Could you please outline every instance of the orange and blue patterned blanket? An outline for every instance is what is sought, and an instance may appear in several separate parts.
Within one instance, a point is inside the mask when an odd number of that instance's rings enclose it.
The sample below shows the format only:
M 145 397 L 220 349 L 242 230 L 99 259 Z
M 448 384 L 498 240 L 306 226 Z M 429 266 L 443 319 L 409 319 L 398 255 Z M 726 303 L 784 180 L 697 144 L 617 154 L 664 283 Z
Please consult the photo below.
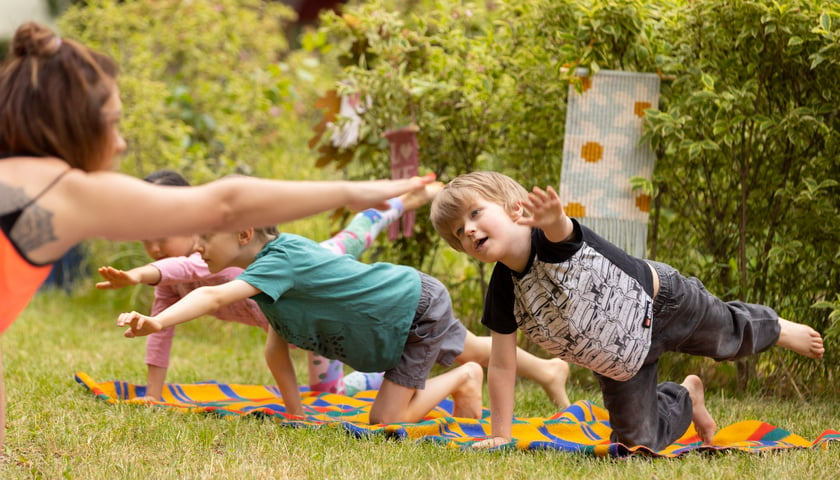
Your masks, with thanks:
M 352 397 L 335 394 L 300 391 L 307 415 L 300 417 L 287 415 L 278 390 L 275 386 L 242 385 L 207 382 L 192 384 L 167 384 L 162 401 L 151 405 L 175 410 L 205 412 L 226 416 L 259 415 L 269 417 L 286 426 L 342 428 L 359 437 L 377 434 L 400 438 L 429 441 L 456 448 L 465 448 L 488 434 L 490 429 L 489 410 L 485 409 L 482 420 L 451 417 L 451 401 L 444 401 L 419 423 L 368 425 L 368 412 L 376 391 L 360 392 Z M 515 448 L 525 450 L 553 450 L 584 453 L 599 456 L 625 456 L 636 453 L 662 457 L 674 457 L 696 450 L 734 450 L 757 452 L 779 449 L 825 447 L 832 441 L 840 441 L 840 431 L 827 430 L 812 442 L 792 433 L 760 421 L 742 421 L 718 430 L 712 446 L 702 444 L 692 427 L 672 445 L 660 451 L 651 451 L 643 447 L 627 447 L 610 441 L 610 428 L 606 411 L 588 401 L 580 401 L 550 417 L 515 418 L 513 428 L 514 441 L 500 448 Z M 83 372 L 76 372 L 75 379 L 99 398 L 110 403 L 150 403 L 131 399 L 145 394 L 145 387 L 121 381 L 97 382 Z

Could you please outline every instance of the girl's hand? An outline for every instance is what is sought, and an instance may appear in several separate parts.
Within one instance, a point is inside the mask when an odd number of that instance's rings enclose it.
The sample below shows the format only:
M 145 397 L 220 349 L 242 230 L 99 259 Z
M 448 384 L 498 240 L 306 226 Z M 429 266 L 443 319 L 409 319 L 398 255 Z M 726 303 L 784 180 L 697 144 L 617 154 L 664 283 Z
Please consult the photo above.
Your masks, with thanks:
M 129 328 L 125 331 L 124 336 L 128 338 L 133 338 L 139 336 L 145 336 L 154 333 L 159 332 L 162 328 L 159 322 L 153 317 L 145 316 L 137 312 L 121 313 L 117 321 L 117 327 L 123 327 L 128 326 Z
M 471 448 L 476 449 L 486 449 L 496 447 L 507 444 L 511 441 L 503 437 L 492 437 L 471 445 Z
M 132 277 L 128 272 L 117 269 L 110 266 L 104 266 L 97 269 L 100 274 L 106 281 L 96 283 L 96 289 L 116 289 L 139 284 L 139 280 Z

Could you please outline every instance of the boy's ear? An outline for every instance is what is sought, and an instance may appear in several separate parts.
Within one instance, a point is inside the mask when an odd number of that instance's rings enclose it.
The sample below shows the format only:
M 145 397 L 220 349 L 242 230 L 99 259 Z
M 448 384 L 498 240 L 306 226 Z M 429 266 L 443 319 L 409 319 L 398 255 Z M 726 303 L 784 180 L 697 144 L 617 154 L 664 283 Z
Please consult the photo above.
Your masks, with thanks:
M 507 210 L 511 218 L 515 219 L 527 216 L 527 212 L 524 208 L 520 202 L 516 202 Z
M 238 240 L 240 245 L 248 245 L 253 238 L 254 234 L 254 228 L 249 228 L 244 230 L 243 230 L 238 233 Z
M 509 210 L 509 214 L 511 218 L 515 223 L 518 219 L 523 218 L 527 218 L 531 217 L 531 213 L 523 206 L 521 202 L 516 202 Z

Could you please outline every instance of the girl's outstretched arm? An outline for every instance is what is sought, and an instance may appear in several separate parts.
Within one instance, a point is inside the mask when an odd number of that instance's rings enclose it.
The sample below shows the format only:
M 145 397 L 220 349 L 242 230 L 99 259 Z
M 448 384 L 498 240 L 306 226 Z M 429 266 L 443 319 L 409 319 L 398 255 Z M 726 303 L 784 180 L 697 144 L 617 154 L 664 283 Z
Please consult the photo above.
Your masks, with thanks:
M 155 285 L 160 282 L 161 278 L 160 270 L 150 264 L 124 271 L 110 266 L 99 267 L 98 271 L 105 281 L 99 282 L 95 285 L 97 289 L 117 289 L 138 284 Z

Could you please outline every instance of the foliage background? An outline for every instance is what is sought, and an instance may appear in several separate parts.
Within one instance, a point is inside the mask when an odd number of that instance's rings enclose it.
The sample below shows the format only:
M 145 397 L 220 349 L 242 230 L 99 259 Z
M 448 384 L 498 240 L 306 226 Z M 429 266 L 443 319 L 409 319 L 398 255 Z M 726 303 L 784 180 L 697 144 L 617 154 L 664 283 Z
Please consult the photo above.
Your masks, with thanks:
M 719 297 L 773 305 L 783 317 L 810 324 L 825 334 L 828 350 L 825 360 L 819 363 L 776 351 L 734 365 L 671 355 L 663 364 L 664 375 L 675 377 L 698 370 L 715 385 L 796 395 L 836 392 L 836 349 L 840 327 L 836 320 L 840 257 L 838 115 L 838 38 L 840 11 L 834 2 L 805 0 L 790 2 L 713 1 L 703 2 L 625 0 L 576 2 L 406 2 L 382 0 L 355 3 L 341 14 L 324 14 L 319 37 L 310 44 L 341 68 L 342 91 L 356 91 L 372 99 L 364 116 L 363 141 L 353 149 L 353 163 L 388 176 L 381 132 L 413 122 L 418 125 L 422 163 L 445 179 L 475 169 L 500 170 L 527 186 L 557 185 L 561 161 L 566 95 L 576 68 L 659 72 L 664 78 L 659 109 L 648 111 L 646 137 L 658 154 L 653 183 L 638 185 L 652 192 L 655 199 L 648 257 L 674 265 L 686 275 L 697 276 Z M 473 263 L 460 269 L 448 263 L 438 271 L 461 302 L 480 301 L 487 268 Z M 396 243 L 393 257 L 418 261 L 431 249 L 439 259 L 439 244 L 407 243 Z M 480 280 L 478 288 L 464 278 Z
M 783 2 L 658 0 L 483 2 L 373 0 L 347 3 L 342 14 L 323 14 L 320 27 L 299 40 L 303 48 L 290 50 L 283 34 L 290 19 L 290 10 L 276 2 L 222 0 L 194 2 L 93 0 L 70 8 L 60 19 L 62 34 L 76 37 L 115 56 L 122 68 L 120 81 L 125 107 L 123 129 L 131 149 L 120 168 L 140 177 L 161 166 L 180 170 L 195 184 L 233 172 L 283 178 L 378 178 L 390 176 L 384 130 L 413 123 L 420 127 L 421 170 L 436 172 L 442 181 L 474 169 L 493 169 L 509 174 L 526 185 L 554 185 L 559 182 L 567 89 L 575 67 L 660 72 L 664 76 L 659 111 L 648 111 L 647 137 L 658 155 L 651 190 L 655 199 L 648 255 L 702 279 L 710 291 L 722 297 L 771 304 L 786 318 L 810 324 L 825 334 L 828 351 L 822 362 L 805 361 L 785 352 L 771 351 L 753 362 L 734 365 L 672 355 L 663 362 L 662 377 L 679 378 L 687 372 L 700 372 L 711 388 L 734 388 L 800 397 L 837 394 L 837 347 L 840 342 L 840 268 L 838 97 L 840 14 L 836 2 L 817 0 Z M 367 258 L 411 264 L 442 279 L 452 292 L 458 314 L 476 332 L 485 333 L 477 322 L 490 266 L 478 264 L 444 246 L 421 213 L 413 238 L 381 243 Z M 364 116 L 360 142 L 353 150 L 326 155 L 306 145 L 323 114 L 315 103 L 329 89 L 360 92 L 373 100 Z M 129 267 L 147 261 L 137 244 L 92 243 L 94 263 Z M 341 224 L 342 214 L 285 225 L 283 229 L 321 239 Z M 147 290 L 102 293 L 133 302 L 147 302 Z M 572 380 L 588 386 L 591 377 L 581 371 Z

